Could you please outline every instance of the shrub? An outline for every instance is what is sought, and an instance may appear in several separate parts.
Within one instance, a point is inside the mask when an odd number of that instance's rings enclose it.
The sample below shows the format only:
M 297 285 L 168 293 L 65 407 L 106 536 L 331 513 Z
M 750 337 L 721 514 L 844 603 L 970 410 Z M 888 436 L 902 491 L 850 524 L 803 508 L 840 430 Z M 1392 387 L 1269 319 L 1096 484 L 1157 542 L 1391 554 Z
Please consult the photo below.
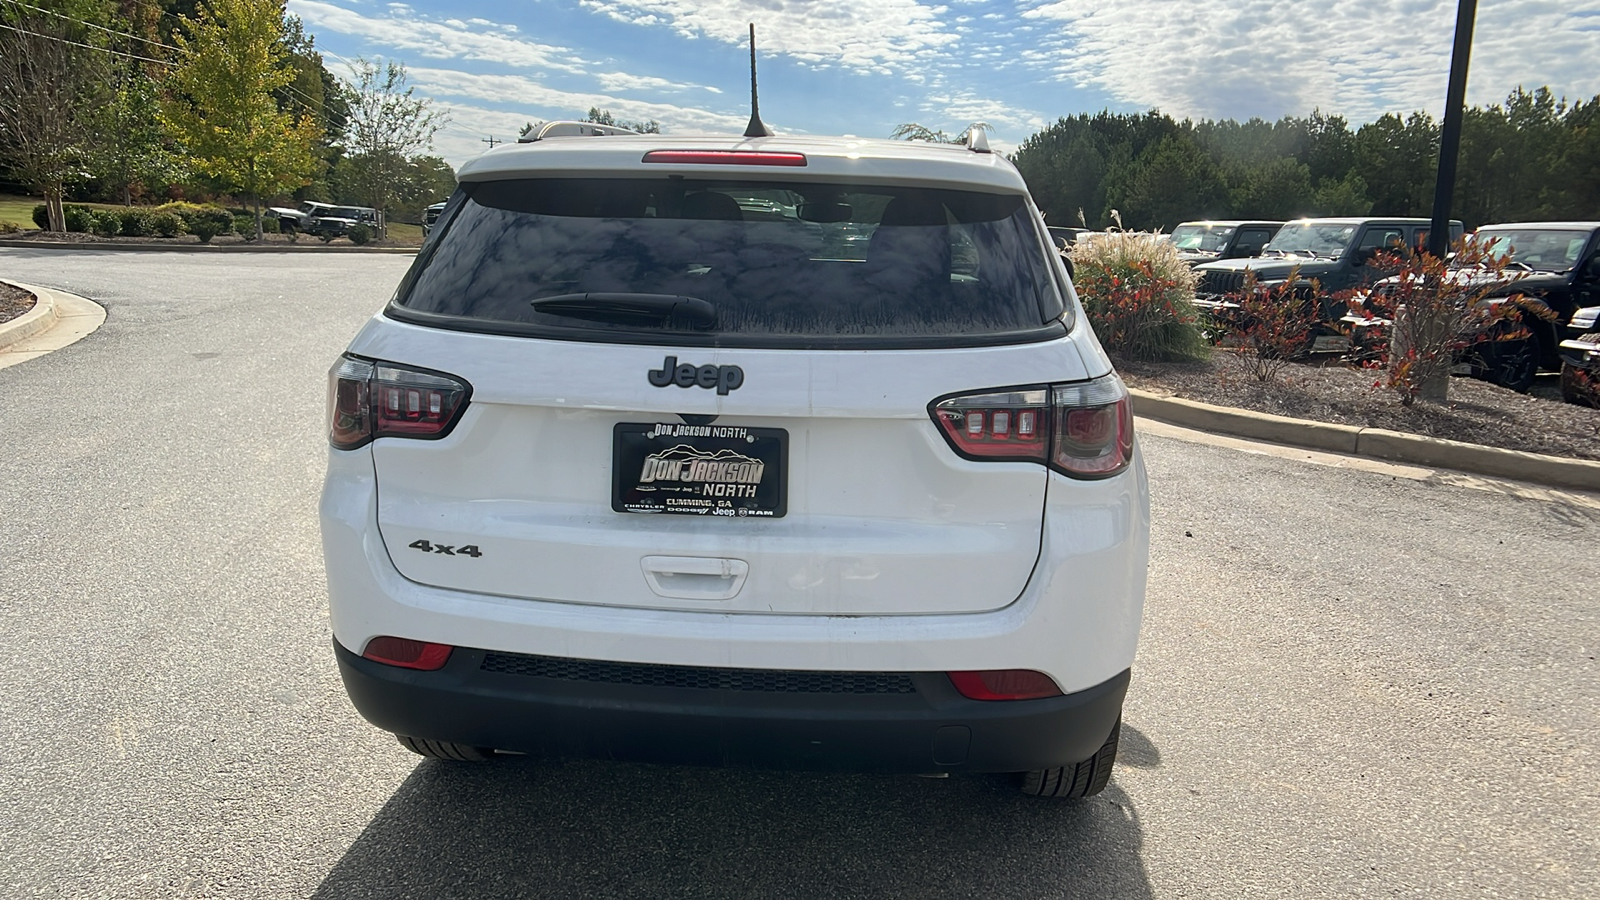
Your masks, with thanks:
M 1258 285 L 1255 271 L 1247 271 L 1244 286 L 1229 299 L 1236 305 L 1218 317 L 1224 330 L 1219 341 L 1234 351 L 1242 369 L 1250 376 L 1263 383 L 1275 380 L 1289 362 L 1305 354 L 1312 344 L 1313 333 L 1323 318 L 1319 300 L 1320 285 L 1317 281 L 1301 282 L 1298 267 L 1291 271 L 1285 281 L 1268 285 Z
M 85 233 L 92 231 L 94 226 L 94 214 L 89 208 L 78 205 L 64 206 L 64 216 L 66 231 Z
M 174 212 L 159 210 L 151 214 L 151 221 L 154 232 L 164 238 L 171 238 L 176 237 L 185 232 L 183 220 Z
M 233 230 L 242 236 L 248 241 L 254 240 L 256 228 L 255 217 L 250 213 L 232 213 Z
M 43 230 L 49 230 L 48 209 L 45 204 L 39 204 L 34 207 L 32 211 L 32 220 L 38 229 Z
M 183 218 L 187 229 L 198 237 L 201 243 L 208 243 L 216 235 L 232 233 L 234 227 L 234 216 L 225 209 L 213 207 L 203 207 Z
M 1074 282 L 1092 326 L 1107 348 L 1131 359 L 1156 361 L 1204 357 L 1210 350 L 1198 326 L 1198 315 L 1193 303 L 1197 275 L 1179 257 L 1175 245 L 1153 233 L 1111 233 L 1074 245 L 1068 254 L 1074 268 Z
M 0 234 L 13 234 L 23 230 L 16 223 L 9 221 L 0 221 Z
M 275 215 L 268 214 L 264 214 L 262 221 L 262 231 L 266 234 L 275 234 L 280 233 L 280 224 Z
M 186 217 L 210 209 L 214 208 L 186 201 L 173 201 L 161 205 L 155 208 L 154 212 L 170 212 L 181 217 Z
M 1377 348 L 1377 366 L 1385 372 L 1376 385 L 1395 391 L 1403 405 L 1410 406 L 1418 398 L 1436 402 L 1447 401 L 1450 371 L 1460 362 L 1474 358 L 1474 348 L 1489 342 L 1528 340 L 1530 333 L 1523 324 L 1529 316 L 1553 321 L 1555 315 L 1543 304 L 1518 295 L 1495 297 L 1524 275 L 1508 270 L 1509 253 L 1496 257 L 1486 246 L 1462 240 L 1449 262 L 1426 253 L 1399 255 L 1381 252 L 1372 264 L 1399 270 L 1397 275 L 1382 282 L 1361 301 L 1352 302 L 1352 310 L 1387 324 L 1388 346 Z
M 358 223 L 352 226 L 348 232 L 348 236 L 352 242 L 357 245 L 364 245 L 370 242 L 374 236 L 371 228 L 367 225 Z
M 92 232 L 99 237 L 113 238 L 120 234 L 122 227 L 121 217 L 116 211 L 108 210 L 92 211 Z
M 153 220 L 154 216 L 150 211 L 140 208 L 131 208 L 120 211 L 121 235 L 132 237 L 146 237 L 156 233 Z

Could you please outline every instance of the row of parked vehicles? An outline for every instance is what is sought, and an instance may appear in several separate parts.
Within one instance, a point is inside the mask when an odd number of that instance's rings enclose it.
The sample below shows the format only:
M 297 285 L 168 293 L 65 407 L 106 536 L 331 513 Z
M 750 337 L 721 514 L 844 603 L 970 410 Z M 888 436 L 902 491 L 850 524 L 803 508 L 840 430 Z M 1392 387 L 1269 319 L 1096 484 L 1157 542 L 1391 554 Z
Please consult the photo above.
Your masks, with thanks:
M 1284 295 L 1319 302 L 1321 325 L 1306 348 L 1310 352 L 1347 352 L 1362 341 L 1363 330 L 1379 331 L 1389 323 L 1368 313 L 1351 313 L 1348 298 L 1366 299 L 1383 291 L 1397 271 L 1392 263 L 1426 247 L 1431 221 L 1419 218 L 1358 217 L 1304 219 L 1288 222 L 1238 220 L 1182 223 L 1169 237 L 1199 276 L 1196 304 L 1209 314 L 1226 319 L 1249 278 L 1260 288 L 1278 288 L 1292 281 L 1302 289 Z M 1482 303 L 1500 304 L 1519 297 L 1515 337 L 1475 342 L 1462 367 L 1471 374 L 1518 391 L 1528 391 L 1540 370 L 1567 370 L 1562 381 L 1567 399 L 1592 401 L 1592 395 L 1574 387 L 1585 380 L 1572 371 L 1600 372 L 1600 221 L 1510 223 L 1482 226 L 1471 237 L 1492 256 L 1505 259 L 1505 269 L 1495 274 L 1476 270 L 1465 262 L 1452 268 L 1451 278 L 1495 280 L 1484 288 Z M 1463 222 L 1450 222 L 1452 245 L 1464 234 Z
M 280 232 L 286 234 L 305 234 L 320 237 L 326 240 L 348 236 L 351 230 L 360 224 L 377 231 L 381 226 L 381 216 L 375 208 L 356 206 L 342 206 L 316 201 L 304 201 L 297 208 L 273 207 L 268 210 L 269 214 L 277 218 Z

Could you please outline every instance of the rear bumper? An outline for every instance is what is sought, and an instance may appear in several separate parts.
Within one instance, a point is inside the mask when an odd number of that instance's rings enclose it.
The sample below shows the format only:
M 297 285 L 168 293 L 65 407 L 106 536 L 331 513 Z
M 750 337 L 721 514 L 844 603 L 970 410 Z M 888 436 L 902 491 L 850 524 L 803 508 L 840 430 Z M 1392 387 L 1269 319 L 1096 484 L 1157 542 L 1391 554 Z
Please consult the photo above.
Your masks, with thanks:
M 379 728 L 408 736 L 536 754 L 683 764 L 894 772 L 1013 772 L 1063 765 L 1087 759 L 1099 749 L 1118 719 L 1131 674 L 1126 670 L 1099 685 L 1061 697 L 1026 701 L 981 702 L 960 696 L 943 673 L 908 673 L 909 689 L 866 693 L 806 689 L 746 690 L 681 685 L 683 679 L 657 675 L 695 672 L 687 667 L 628 667 L 619 677 L 616 666 L 599 680 L 512 673 L 484 668 L 490 651 L 457 647 L 444 669 L 424 673 L 363 660 L 335 641 L 335 651 L 346 688 L 359 713 Z

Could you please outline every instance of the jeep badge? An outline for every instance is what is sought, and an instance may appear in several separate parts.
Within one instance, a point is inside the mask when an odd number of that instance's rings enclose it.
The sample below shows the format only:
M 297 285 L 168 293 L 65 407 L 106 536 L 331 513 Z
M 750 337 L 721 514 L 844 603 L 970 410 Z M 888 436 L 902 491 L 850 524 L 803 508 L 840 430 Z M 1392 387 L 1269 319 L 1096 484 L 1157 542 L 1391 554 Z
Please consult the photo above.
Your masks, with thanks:
M 675 356 L 666 356 L 662 368 L 648 371 L 649 382 L 656 387 L 664 387 L 674 384 L 682 388 L 696 386 L 708 388 L 716 387 L 718 395 L 726 395 L 731 391 L 739 388 L 744 383 L 744 374 L 740 366 L 688 365 L 679 365 Z

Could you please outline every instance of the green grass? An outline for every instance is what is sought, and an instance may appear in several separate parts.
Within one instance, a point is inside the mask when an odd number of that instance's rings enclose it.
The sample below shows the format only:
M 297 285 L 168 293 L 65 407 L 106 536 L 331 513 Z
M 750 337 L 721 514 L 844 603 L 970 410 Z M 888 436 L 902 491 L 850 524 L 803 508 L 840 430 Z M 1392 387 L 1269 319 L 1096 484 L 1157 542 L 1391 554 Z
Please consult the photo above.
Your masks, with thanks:
M 21 196 L 0 194 L 0 222 L 11 222 L 25 229 L 32 229 L 36 227 L 32 220 L 32 210 L 41 200 Z
M 387 227 L 390 240 L 397 242 L 421 244 L 422 239 L 422 230 L 420 225 L 404 223 L 390 222 Z
M 33 229 L 37 227 L 32 218 L 32 212 L 35 206 L 42 204 L 43 199 L 16 195 L 0 194 L 0 222 L 9 221 L 24 229 Z M 72 201 L 67 205 L 79 205 L 97 209 L 119 209 L 124 208 L 117 204 L 83 203 Z

